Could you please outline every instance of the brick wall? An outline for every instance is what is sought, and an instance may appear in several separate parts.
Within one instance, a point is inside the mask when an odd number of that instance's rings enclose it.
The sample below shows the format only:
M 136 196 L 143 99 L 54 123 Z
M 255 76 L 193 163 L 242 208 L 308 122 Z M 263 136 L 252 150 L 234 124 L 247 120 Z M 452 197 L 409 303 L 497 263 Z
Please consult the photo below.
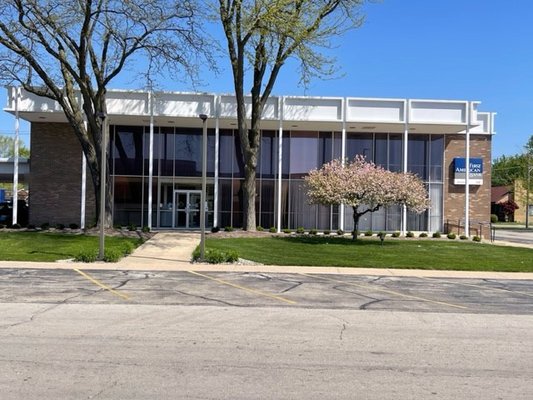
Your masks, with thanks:
M 80 224 L 81 192 L 81 160 L 82 154 L 79 142 L 68 124 L 56 123 L 31 123 L 31 170 L 29 182 L 30 194 L 29 200 L 30 224 L 38 225 L 47 222 L 53 225 L 59 223 L 67 225 L 73 223 Z M 89 171 L 87 168 L 86 225 L 93 223 L 95 218 L 94 201 L 94 191 Z
M 470 207 L 469 209 L 471 225 L 471 235 L 479 235 L 488 236 L 488 230 L 485 232 L 479 232 L 479 222 L 490 222 L 491 182 L 491 136 L 487 135 L 470 135 L 470 157 L 483 159 L 483 185 L 470 185 Z M 457 226 L 461 219 L 461 226 L 464 226 L 465 206 L 465 185 L 454 185 L 453 180 L 454 176 L 453 161 L 455 157 L 465 157 L 465 135 L 446 135 L 445 142 L 444 164 L 445 170 L 444 201 L 444 223 L 449 222 L 449 231 L 464 233 Z

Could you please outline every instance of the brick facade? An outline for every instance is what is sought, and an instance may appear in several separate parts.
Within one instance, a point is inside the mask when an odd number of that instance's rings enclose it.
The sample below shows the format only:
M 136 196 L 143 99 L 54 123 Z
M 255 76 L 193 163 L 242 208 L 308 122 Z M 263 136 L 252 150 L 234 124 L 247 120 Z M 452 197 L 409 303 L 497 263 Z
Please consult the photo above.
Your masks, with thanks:
M 490 222 L 491 199 L 491 136 L 485 135 L 476 135 L 472 134 L 470 137 L 470 157 L 483 159 L 483 185 L 470 185 L 470 207 L 469 211 L 470 217 L 471 235 L 477 235 L 488 236 L 489 232 L 487 227 L 481 228 L 479 224 Z M 445 142 L 444 162 L 445 174 L 443 216 L 444 214 L 444 223 L 448 231 L 463 233 L 464 231 L 459 227 L 464 227 L 465 205 L 465 185 L 453 185 L 454 178 L 453 159 L 456 157 L 465 157 L 465 135 L 446 135 Z
M 80 225 L 81 199 L 81 187 L 82 151 L 78 140 L 67 123 L 31 123 L 31 170 L 29 182 L 30 193 L 29 202 L 29 223 L 38 226 L 45 222 L 54 225 L 60 223 L 67 226 L 72 223 Z M 86 226 L 93 223 L 95 219 L 94 201 L 94 191 L 89 171 L 87 168 L 86 205 Z

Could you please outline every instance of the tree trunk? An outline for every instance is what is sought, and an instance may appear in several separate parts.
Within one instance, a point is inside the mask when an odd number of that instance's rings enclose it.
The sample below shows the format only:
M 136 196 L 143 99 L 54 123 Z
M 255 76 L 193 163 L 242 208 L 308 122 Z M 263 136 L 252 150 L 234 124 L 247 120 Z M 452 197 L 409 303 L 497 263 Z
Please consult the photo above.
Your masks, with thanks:
M 353 214 L 354 228 L 352 234 L 352 240 L 356 241 L 358 237 L 358 228 L 359 220 L 362 214 L 358 213 L 358 207 L 353 206 Z

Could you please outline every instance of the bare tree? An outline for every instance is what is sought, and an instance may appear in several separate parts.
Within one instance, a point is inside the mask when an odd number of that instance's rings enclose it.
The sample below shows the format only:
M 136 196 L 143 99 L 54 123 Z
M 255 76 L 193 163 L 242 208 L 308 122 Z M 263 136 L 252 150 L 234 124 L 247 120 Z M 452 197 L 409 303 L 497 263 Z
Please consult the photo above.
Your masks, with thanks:
M 219 16 L 226 36 L 228 53 L 232 68 L 237 106 L 238 128 L 245 168 L 244 193 L 244 228 L 248 230 L 256 230 L 255 203 L 256 189 L 255 185 L 257 164 L 260 144 L 260 122 L 264 107 L 272 91 L 280 70 L 289 58 L 296 58 L 300 64 L 301 82 L 304 86 L 314 77 L 330 76 L 335 70 L 335 60 L 326 56 L 321 50 L 330 47 L 330 40 L 348 30 L 360 27 L 364 21 L 360 13 L 364 0 L 219 0 Z M 249 127 L 246 113 L 244 88 L 247 71 L 251 74 L 251 115 Z
M 106 90 L 111 81 L 125 69 L 142 68 L 145 75 L 151 76 L 162 71 L 184 71 L 189 74 L 194 74 L 196 58 L 204 45 L 193 21 L 195 15 L 194 2 L 162 0 L 3 0 L 0 5 L 0 78 L 4 83 L 21 85 L 26 91 L 58 101 L 81 145 L 91 173 L 95 193 L 99 192 L 100 185 L 99 172 L 102 161 L 100 157 L 102 141 L 100 116 L 106 113 Z M 107 181 L 106 225 L 111 224 L 111 188 L 108 172 Z M 96 203 L 97 216 L 100 212 L 98 201 Z

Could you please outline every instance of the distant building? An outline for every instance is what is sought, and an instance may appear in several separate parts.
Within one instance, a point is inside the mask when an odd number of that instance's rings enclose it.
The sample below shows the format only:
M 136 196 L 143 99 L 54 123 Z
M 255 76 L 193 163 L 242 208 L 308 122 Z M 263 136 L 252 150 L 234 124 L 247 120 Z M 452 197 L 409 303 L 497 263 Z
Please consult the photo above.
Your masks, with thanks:
M 494 114 L 478 111 L 479 102 L 433 100 L 274 96 L 269 99 L 263 115 L 260 159 L 257 168 L 257 225 L 279 229 L 299 227 L 350 231 L 353 227 L 351 208 L 308 205 L 303 179 L 308 172 L 335 158 L 343 157 L 351 159 L 358 153 L 390 170 L 415 172 L 426 182 L 432 204 L 431 209 L 420 215 L 409 213 L 404 222 L 400 207 L 390 207 L 365 216 L 360 223 L 360 230 L 389 231 L 400 230 L 402 226 L 413 231 L 442 231 L 448 220 L 465 223 L 465 146 L 467 134 L 470 140 L 470 220 L 487 223 L 490 219 L 491 144 Z M 243 218 L 241 186 L 244 174 L 236 125 L 236 103 L 233 95 L 130 91 L 111 90 L 107 93 L 114 224 L 148 226 L 158 229 L 198 228 L 201 179 L 201 113 L 208 115 L 208 184 L 207 195 L 208 225 L 241 227 Z M 88 222 L 94 219 L 94 195 L 89 177 L 84 178 L 81 148 L 57 103 L 45 98 L 40 98 L 17 88 L 9 88 L 7 112 L 14 113 L 19 90 L 18 115 L 31 123 L 30 223 L 79 223 L 82 213 Z M 152 187 L 148 187 L 150 153 L 153 157 Z M 151 115 L 154 121 L 153 130 L 150 125 Z M 85 193 L 84 208 L 81 194 Z M 152 116 L 150 102 L 154 104 Z

